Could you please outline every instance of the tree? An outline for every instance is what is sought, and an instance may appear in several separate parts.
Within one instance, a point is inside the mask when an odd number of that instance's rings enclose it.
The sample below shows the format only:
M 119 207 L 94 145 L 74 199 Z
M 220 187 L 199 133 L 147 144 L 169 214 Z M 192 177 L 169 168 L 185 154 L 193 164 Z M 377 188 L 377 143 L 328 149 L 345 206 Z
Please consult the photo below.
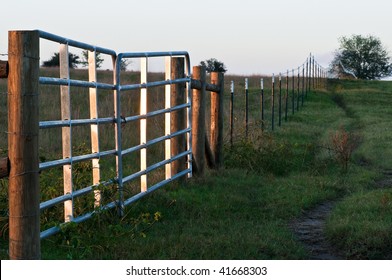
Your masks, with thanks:
M 131 62 L 123 58 L 122 60 L 121 58 L 120 65 L 120 70 L 122 71 L 126 71 L 128 66 Z
M 58 52 L 56 53 L 54 53 L 52 57 L 48 60 L 43 62 L 43 67 L 59 67 L 60 63 L 59 54 Z M 69 53 L 69 67 L 72 69 L 77 68 L 77 65 L 81 63 L 79 60 L 79 56 L 75 55 L 76 54 Z
M 331 68 L 339 75 L 341 74 L 352 73 L 356 78 L 368 80 L 377 79 L 392 75 L 392 66 L 388 52 L 382 44 L 379 38 L 370 35 L 366 37 L 359 35 L 353 35 L 350 37 L 342 37 L 339 39 L 340 47 L 338 51 L 336 51 L 335 56 L 331 64 Z M 341 71 L 345 71 L 345 73 L 340 73 Z
M 221 72 L 225 73 L 227 70 L 227 69 L 223 62 L 221 62 L 214 58 L 212 58 L 205 61 L 202 61 L 200 62 L 200 66 L 205 66 L 208 73 L 215 72 Z
M 96 52 L 95 51 L 96 68 L 100 68 L 101 67 L 104 60 L 105 59 L 101 58 L 101 54 Z M 84 50 L 83 52 L 82 50 L 82 59 L 81 64 L 84 66 L 88 66 L 88 50 Z

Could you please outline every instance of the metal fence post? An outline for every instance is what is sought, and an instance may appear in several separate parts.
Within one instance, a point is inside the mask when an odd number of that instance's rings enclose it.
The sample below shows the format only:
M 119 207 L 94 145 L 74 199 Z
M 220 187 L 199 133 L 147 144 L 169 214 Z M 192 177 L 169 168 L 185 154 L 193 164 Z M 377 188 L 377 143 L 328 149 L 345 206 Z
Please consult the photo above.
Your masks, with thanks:
M 248 78 L 245 78 L 245 123 L 246 135 L 246 139 L 248 139 L 249 125 L 249 85 Z
M 39 80 L 39 31 L 9 31 L 9 53 L 8 102 L 8 145 L 11 168 L 9 178 L 9 259 L 40 259 L 40 198 L 38 144 L 39 118 L 38 88 Z
M 278 110 L 279 114 L 278 123 L 279 127 L 281 126 L 282 112 L 282 80 L 281 73 L 279 73 L 279 98 L 278 103 L 279 107 Z
M 292 112 L 293 116 L 295 112 L 295 73 L 293 68 L 292 70 Z
M 297 102 L 296 107 L 297 111 L 299 111 L 300 95 L 300 67 L 298 67 L 297 83 Z
M 275 104 L 275 77 L 273 73 L 272 78 L 272 85 L 271 102 L 271 126 L 272 130 L 274 130 L 274 126 Z
M 260 81 L 261 91 L 261 127 L 264 132 L 265 115 L 264 117 L 264 102 L 265 104 L 264 95 L 264 80 L 262 77 Z
M 234 81 L 231 81 L 231 88 L 230 86 L 231 91 L 230 108 L 230 142 L 231 146 L 233 146 L 233 142 L 234 124 Z
M 285 121 L 289 120 L 288 119 L 288 106 L 289 90 L 289 70 L 287 70 L 286 79 L 286 85 L 285 102 Z

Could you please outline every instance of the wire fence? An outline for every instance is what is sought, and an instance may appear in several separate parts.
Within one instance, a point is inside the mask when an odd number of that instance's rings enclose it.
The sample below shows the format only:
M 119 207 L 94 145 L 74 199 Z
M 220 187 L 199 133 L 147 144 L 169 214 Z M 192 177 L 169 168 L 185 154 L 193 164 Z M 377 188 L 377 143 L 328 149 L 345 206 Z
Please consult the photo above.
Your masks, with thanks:
M 230 109 L 227 115 L 229 131 L 228 135 L 231 145 L 239 139 L 248 138 L 251 127 L 256 126 L 262 130 L 271 132 L 283 125 L 283 122 L 287 122 L 290 115 L 293 115 L 303 107 L 308 96 L 312 91 L 326 87 L 327 70 L 323 67 L 315 60 L 314 56 L 310 55 L 303 64 L 298 67 L 276 74 L 270 76 L 246 78 L 242 81 L 238 80 L 232 80 L 230 84 Z

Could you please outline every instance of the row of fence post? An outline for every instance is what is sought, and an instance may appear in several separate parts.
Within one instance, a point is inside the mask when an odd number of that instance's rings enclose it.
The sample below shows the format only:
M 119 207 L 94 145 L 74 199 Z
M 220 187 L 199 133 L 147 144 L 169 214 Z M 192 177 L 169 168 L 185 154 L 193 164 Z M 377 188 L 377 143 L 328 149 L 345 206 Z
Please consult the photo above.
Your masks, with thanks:
M 322 87 L 322 81 L 327 79 L 327 73 L 322 67 L 315 62 L 314 57 L 311 56 L 302 67 L 298 67 L 297 72 L 293 68 L 291 78 L 289 74 L 289 70 L 287 70 L 285 78 L 285 87 L 282 83 L 284 78 L 280 72 L 278 79 L 273 73 L 271 79 L 271 131 L 275 129 L 277 121 L 279 128 L 282 124 L 282 118 L 286 121 L 288 120 L 289 107 L 289 100 L 291 95 L 291 110 L 293 114 L 300 109 L 300 106 L 304 107 L 304 102 L 312 88 L 314 89 Z M 264 131 L 266 127 L 265 110 L 265 88 L 264 86 L 265 78 L 260 78 L 260 103 L 261 129 Z M 230 143 L 233 144 L 234 130 L 234 104 L 235 88 L 234 81 L 231 81 L 230 92 L 231 90 L 230 107 Z M 248 138 L 249 130 L 249 79 L 245 77 L 245 137 Z M 278 107 L 276 113 L 276 102 Z M 290 79 L 291 81 L 291 90 L 290 87 Z M 275 119 L 276 115 L 278 119 Z

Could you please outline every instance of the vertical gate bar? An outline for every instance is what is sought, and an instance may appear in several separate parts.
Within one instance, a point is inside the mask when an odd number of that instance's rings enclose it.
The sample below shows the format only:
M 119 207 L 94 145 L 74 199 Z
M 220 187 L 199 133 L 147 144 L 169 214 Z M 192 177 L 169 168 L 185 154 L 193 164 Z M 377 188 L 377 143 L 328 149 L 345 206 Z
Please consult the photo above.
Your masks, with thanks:
M 39 130 L 39 37 L 38 31 L 8 31 L 9 43 L 8 47 L 9 57 L 8 96 L 8 151 L 11 167 L 9 177 L 8 195 L 9 203 L 9 258 L 13 260 L 24 259 L 40 259 L 41 255 L 40 230 L 40 199 L 38 146 Z
M 171 108 L 171 85 L 169 84 L 165 86 L 165 109 L 167 109 Z M 171 80 L 171 57 L 165 57 L 165 80 Z M 171 113 L 169 112 L 165 114 L 165 135 L 167 136 L 171 134 Z M 169 139 L 165 140 L 165 159 L 168 160 L 171 158 L 171 141 L 172 140 Z M 171 169 L 171 163 L 167 163 L 165 166 L 165 178 L 167 179 L 171 178 L 172 174 Z
M 116 85 L 116 89 L 114 91 L 114 100 L 115 122 L 115 131 L 116 153 L 116 170 L 118 190 L 118 197 L 117 208 L 118 214 L 121 218 L 124 214 L 124 205 L 123 182 L 123 174 L 122 151 L 122 130 L 121 126 L 122 122 L 121 113 L 121 91 L 120 87 L 121 83 L 121 74 L 120 76 L 121 68 L 121 56 L 116 57 L 112 56 L 113 67 L 114 71 L 113 76 L 114 84 Z
M 90 119 L 98 119 L 98 95 L 97 88 L 89 88 L 90 113 Z M 96 59 L 96 51 L 88 51 L 88 60 L 89 82 L 97 82 Z M 99 153 L 99 128 L 98 124 L 91 124 L 90 127 L 91 143 L 91 147 L 92 153 Z M 93 185 L 99 184 L 100 180 L 100 166 L 99 159 L 92 159 Z M 100 190 L 94 190 L 94 207 L 99 207 L 101 202 L 101 195 Z
M 191 74 L 192 76 L 191 69 L 190 60 L 188 55 L 186 55 L 184 60 L 185 64 L 184 66 L 185 68 L 185 72 L 184 70 L 186 77 L 190 79 L 189 80 L 186 84 L 186 103 L 190 104 L 190 105 L 186 110 L 186 126 L 187 128 L 191 128 L 191 131 L 187 133 L 186 142 L 186 149 L 190 152 L 187 157 L 187 167 L 190 171 L 187 176 L 187 178 L 191 178 L 192 177 L 193 169 L 192 165 L 193 159 L 192 151 L 193 147 L 192 125 L 193 121 L 192 113 L 193 103 L 192 99 L 193 97 L 193 93 L 191 83 Z
M 140 115 L 144 115 L 147 114 L 147 88 L 141 88 L 140 93 Z M 140 84 L 147 84 L 148 61 L 148 57 L 142 57 L 141 60 L 141 79 Z M 140 120 L 140 144 L 142 145 L 146 144 L 147 140 L 147 120 L 148 119 L 144 118 Z M 140 151 L 140 170 L 142 171 L 147 169 L 147 148 L 142 148 Z M 147 191 L 147 174 L 141 175 L 141 192 Z
M 60 86 L 61 98 L 61 120 L 71 120 L 71 105 L 70 86 L 69 85 L 65 86 Z M 60 51 L 59 55 L 60 67 L 60 78 L 70 80 L 69 63 L 69 52 L 67 44 L 60 44 Z M 71 125 L 68 127 L 62 127 L 62 148 L 63 158 L 72 158 L 72 127 Z M 64 194 L 69 194 L 73 192 L 72 167 L 72 163 L 63 166 Z M 70 222 L 73 218 L 73 199 L 64 202 L 64 216 L 65 222 Z

